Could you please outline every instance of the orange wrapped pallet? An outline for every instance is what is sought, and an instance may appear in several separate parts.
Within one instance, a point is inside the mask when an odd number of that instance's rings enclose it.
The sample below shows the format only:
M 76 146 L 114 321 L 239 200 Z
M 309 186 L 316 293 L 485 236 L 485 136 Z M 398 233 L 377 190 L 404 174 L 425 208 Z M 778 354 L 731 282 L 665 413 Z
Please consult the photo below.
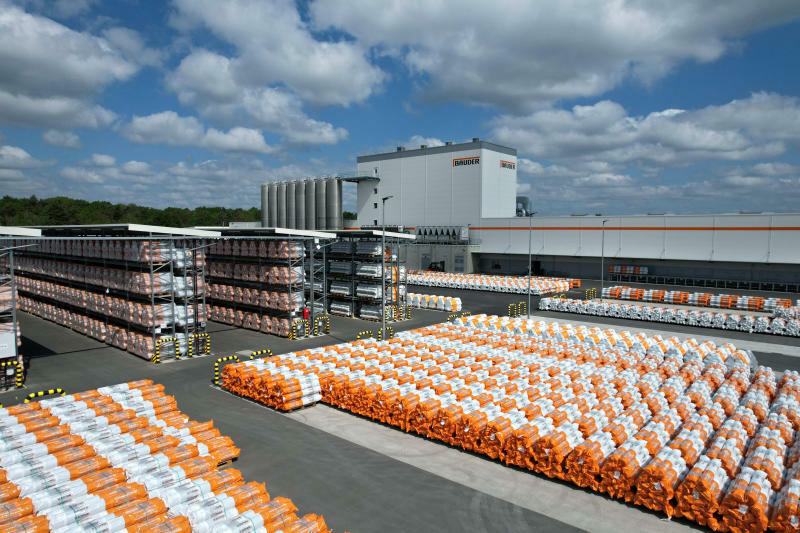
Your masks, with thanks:
M 238 457 L 239 451 L 230 439 L 219 434 L 211 422 L 194 422 L 178 411 L 174 398 L 165 395 L 163 387 L 147 379 L 6 408 L 0 411 L 0 531 L 56 531 L 61 532 L 108 531 L 167 532 L 270 531 L 329 532 L 322 516 L 310 514 L 298 519 L 292 502 L 284 498 L 271 498 L 263 483 L 244 483 L 240 472 L 231 468 L 218 471 L 218 464 Z
M 799 527 L 800 488 L 800 374 L 787 371 L 778 383 L 771 368 L 756 367 L 752 355 L 729 344 L 720 345 L 688 339 L 658 337 L 518 318 L 478 315 L 402 333 L 384 342 L 368 339 L 228 365 L 223 371 L 223 388 L 279 409 L 289 409 L 319 401 L 458 447 L 587 488 L 673 516 L 685 517 L 716 530 L 744 531 L 785 530 Z

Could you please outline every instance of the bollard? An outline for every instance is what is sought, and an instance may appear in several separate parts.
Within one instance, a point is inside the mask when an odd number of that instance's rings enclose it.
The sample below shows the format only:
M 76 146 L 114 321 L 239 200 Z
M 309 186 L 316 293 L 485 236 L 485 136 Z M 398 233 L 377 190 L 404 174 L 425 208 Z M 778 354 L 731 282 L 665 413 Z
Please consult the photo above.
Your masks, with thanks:
M 161 339 L 156 342 L 152 359 L 151 359 L 154 364 L 160 363 L 160 359 L 161 345 L 166 344 L 170 342 L 175 342 L 176 344 L 175 350 L 176 358 L 178 358 L 177 347 L 177 338 L 173 337 L 166 337 Z
M 215 361 L 214 366 L 214 377 L 212 381 L 213 385 L 219 386 L 219 371 L 220 363 L 224 363 L 228 361 L 233 361 L 240 362 L 239 358 L 236 354 L 231 356 L 221 357 Z
M 267 355 L 267 356 L 272 358 L 273 354 L 270 349 L 262 349 L 264 350 L 254 351 L 250 354 L 250 360 L 254 359 L 255 357 L 263 355 Z
M 188 357 L 193 357 L 193 352 L 194 342 L 195 338 L 201 338 L 205 340 L 204 344 L 205 348 L 202 352 L 205 356 L 211 353 L 211 344 L 210 337 L 208 333 L 195 333 L 190 335 L 188 345 Z
M 65 392 L 60 387 L 55 389 L 49 389 L 45 391 L 39 391 L 35 393 L 30 393 L 23 403 L 29 403 L 33 400 L 46 396 L 64 396 Z

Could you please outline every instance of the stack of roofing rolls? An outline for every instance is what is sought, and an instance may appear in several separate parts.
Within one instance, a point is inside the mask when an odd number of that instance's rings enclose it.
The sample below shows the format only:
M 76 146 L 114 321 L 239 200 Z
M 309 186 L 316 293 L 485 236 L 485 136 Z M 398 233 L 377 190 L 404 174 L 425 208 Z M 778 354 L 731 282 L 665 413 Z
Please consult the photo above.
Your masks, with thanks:
M 364 340 L 276 356 L 267 360 L 228 365 L 223 372 L 223 387 L 271 405 L 288 389 L 287 404 L 304 394 L 302 384 L 319 379 L 322 401 L 409 431 L 494 458 L 674 516 L 682 516 L 716 530 L 742 531 L 791 530 L 799 525 L 797 492 L 800 485 L 800 375 L 787 370 L 779 382 L 769 367 L 754 368 L 750 354 L 731 345 L 629 333 L 530 320 L 480 315 L 403 333 L 387 341 Z
M 555 278 L 534 276 L 530 278 L 523 276 L 508 276 L 422 271 L 408 270 L 408 283 L 414 285 L 430 286 L 512 293 L 527 293 L 529 285 L 531 294 L 538 295 L 559 292 L 566 292 L 573 287 L 580 287 L 580 280 L 569 278 Z
M 307 515 L 299 519 L 292 501 L 282 497 L 271 498 L 263 483 L 244 483 L 240 472 L 231 468 L 218 471 L 218 464 L 238 457 L 239 451 L 228 437 L 221 436 L 211 422 L 196 423 L 178 411 L 173 398 L 164 394 L 162 386 L 143 380 L 7 408 L 0 411 L 0 530 L 72 532 L 87 531 L 186 532 L 240 532 L 253 531 L 320 532 L 329 531 L 321 515 Z
M 542 298 L 539 302 L 539 310 L 546 310 L 600 316 L 607 316 L 638 320 L 696 326 L 711 328 L 789 336 L 800 336 L 800 319 L 794 318 L 769 317 L 734 313 L 728 313 L 650 306 L 557 298 Z
M 432 295 L 426 294 L 408 293 L 406 296 L 406 303 L 411 306 L 417 308 L 438 310 L 450 312 L 458 312 L 462 310 L 462 303 L 460 298 Z

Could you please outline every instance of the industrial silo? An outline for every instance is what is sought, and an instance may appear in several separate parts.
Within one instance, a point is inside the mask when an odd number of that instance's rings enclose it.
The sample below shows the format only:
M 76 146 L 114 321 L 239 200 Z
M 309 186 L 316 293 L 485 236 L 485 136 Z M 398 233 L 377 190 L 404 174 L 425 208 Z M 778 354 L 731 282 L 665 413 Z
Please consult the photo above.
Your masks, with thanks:
M 286 220 L 287 216 L 286 209 L 286 182 L 280 182 L 277 186 L 277 217 L 276 226 L 282 228 L 286 228 Z
M 261 185 L 261 223 L 262 227 L 268 227 L 268 210 L 269 212 L 268 197 L 269 185 L 265 183 Z
M 295 229 L 306 229 L 306 219 L 305 210 L 306 200 L 305 196 L 306 184 L 303 180 L 295 182 Z
M 315 215 L 316 221 L 316 229 L 321 230 L 327 229 L 326 208 L 326 181 L 321 179 L 315 181 L 315 197 L 316 211 Z
M 270 183 L 268 189 L 269 190 L 268 197 L 268 203 L 269 207 L 268 216 L 268 227 L 275 227 L 277 224 L 277 205 L 278 191 L 276 183 Z
M 286 227 L 293 229 L 296 227 L 295 220 L 295 182 L 291 181 L 286 184 Z
M 325 179 L 326 189 L 326 229 L 332 230 L 336 228 L 338 220 L 338 213 L 341 207 L 339 199 L 337 197 L 337 180 L 333 178 Z
M 336 186 L 338 202 L 337 214 L 336 227 L 335 229 L 339 230 L 343 230 L 343 183 L 341 179 L 336 179 Z
M 316 183 L 314 180 L 305 180 L 305 202 L 306 230 L 312 230 L 317 229 L 316 222 L 316 193 L 315 195 Z

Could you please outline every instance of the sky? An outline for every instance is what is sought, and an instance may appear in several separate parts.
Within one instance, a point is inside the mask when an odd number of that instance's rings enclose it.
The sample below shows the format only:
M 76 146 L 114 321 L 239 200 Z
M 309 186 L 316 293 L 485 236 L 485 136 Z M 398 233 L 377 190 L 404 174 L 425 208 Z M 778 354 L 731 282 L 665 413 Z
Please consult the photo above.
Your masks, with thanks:
M 725 0 L 607 0 L 379 0 L 0 0 L 0 195 L 50 197 L 57 195 L 163 207 L 225 206 L 246 208 L 258 205 L 260 182 L 353 172 L 357 156 L 477 137 L 518 149 L 518 194 L 530 196 L 540 215 L 653 213 L 800 212 L 800 3 L 796 0 Z M 354 208 L 354 189 L 345 190 L 345 209 Z

